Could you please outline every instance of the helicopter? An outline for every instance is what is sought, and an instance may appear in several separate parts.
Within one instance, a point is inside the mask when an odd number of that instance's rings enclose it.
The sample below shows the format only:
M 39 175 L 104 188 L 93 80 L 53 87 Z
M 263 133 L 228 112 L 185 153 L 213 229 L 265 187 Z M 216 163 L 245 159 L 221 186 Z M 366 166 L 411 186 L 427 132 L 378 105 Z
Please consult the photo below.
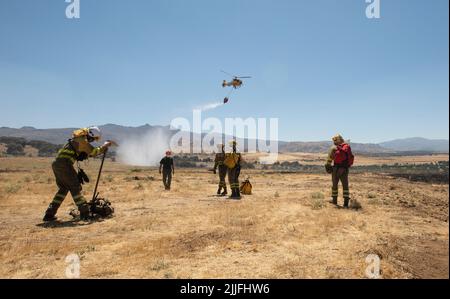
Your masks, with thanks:
M 220 71 L 232 77 L 233 78 L 232 81 L 229 81 L 223 80 L 222 85 L 222 87 L 232 87 L 235 89 L 239 88 L 243 85 L 243 81 L 240 79 L 251 78 L 250 76 L 235 76 L 228 73 L 224 71 Z

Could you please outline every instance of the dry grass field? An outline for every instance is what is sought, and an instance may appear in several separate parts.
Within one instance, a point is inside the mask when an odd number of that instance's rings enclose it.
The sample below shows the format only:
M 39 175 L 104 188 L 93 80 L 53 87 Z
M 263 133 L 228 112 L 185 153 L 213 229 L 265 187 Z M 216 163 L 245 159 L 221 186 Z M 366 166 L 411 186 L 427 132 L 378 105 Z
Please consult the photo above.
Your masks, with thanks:
M 357 165 L 362 166 L 371 165 L 375 165 L 401 163 L 413 163 L 418 164 L 431 163 L 439 161 L 448 161 L 448 154 L 428 154 L 430 155 L 398 156 L 383 156 L 379 157 L 362 155 L 357 155 Z M 322 165 L 326 159 L 327 154 L 319 153 L 280 153 L 278 156 L 278 162 L 292 162 L 297 161 L 302 164 L 307 165 Z M 245 155 L 246 161 L 256 161 L 265 154 L 254 153 Z
M 374 253 L 381 257 L 381 274 L 383 278 L 449 278 L 449 264 L 448 184 L 441 185 L 413 182 L 368 173 L 351 176 L 351 192 L 363 207 L 359 210 L 346 210 L 337 208 L 327 203 L 330 187 L 330 177 L 324 174 L 281 173 L 243 170 L 242 178 L 249 175 L 254 186 L 254 194 L 237 202 L 215 196 L 217 177 L 204 169 L 180 169 L 175 174 L 172 191 L 165 192 L 156 169 L 132 167 L 106 161 L 99 192 L 113 202 L 116 212 L 113 218 L 91 223 L 72 221 L 68 212 L 73 206 L 72 198 L 68 195 L 58 214 L 60 222 L 46 225 L 40 220 L 56 189 L 50 166 L 51 158 L 0 158 L 0 278 L 65 278 L 66 256 L 75 253 L 81 257 L 81 278 L 365 278 L 366 256 Z M 91 160 L 85 169 L 94 182 L 99 162 Z M 86 195 L 92 194 L 93 182 L 84 189 Z

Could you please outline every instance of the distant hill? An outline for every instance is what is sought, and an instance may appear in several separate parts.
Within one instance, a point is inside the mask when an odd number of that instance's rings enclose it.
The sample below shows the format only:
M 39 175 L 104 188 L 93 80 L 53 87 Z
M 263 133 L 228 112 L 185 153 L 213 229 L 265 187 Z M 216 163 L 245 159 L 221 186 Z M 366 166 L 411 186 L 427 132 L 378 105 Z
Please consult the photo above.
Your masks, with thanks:
M 399 152 L 449 152 L 449 140 L 431 140 L 423 138 L 409 138 L 407 139 L 398 139 L 377 144 L 371 143 L 351 143 L 354 153 L 381 154 Z M 23 138 L 27 140 L 38 140 L 48 142 L 54 144 L 64 144 L 76 128 L 44 129 L 38 129 L 31 127 L 14 128 L 0 127 L 0 136 L 9 137 L 16 137 Z M 100 126 L 104 139 L 112 139 L 120 142 L 130 137 L 145 135 L 157 131 L 165 135 L 170 136 L 178 131 L 171 130 L 169 126 L 152 126 L 147 124 L 142 126 L 134 127 L 111 124 Z M 286 152 L 326 153 L 331 145 L 331 141 L 303 142 L 287 142 L 279 141 L 279 152 Z M 244 140 L 238 140 L 242 146 Z
M 381 143 L 379 145 L 385 148 L 395 151 L 418 151 L 441 152 L 449 152 L 449 140 L 434 140 L 418 137 L 413 138 L 398 139 Z
M 317 142 L 281 142 L 279 148 L 280 152 L 294 152 L 317 153 L 323 153 L 328 151 L 332 144 L 332 141 L 321 141 Z M 371 144 L 355 143 L 351 142 L 352 150 L 356 153 L 388 153 L 392 151 L 377 144 Z
M 38 129 L 31 127 L 23 127 L 18 129 L 16 128 L 0 127 L 0 136 L 5 137 L 16 137 L 23 138 L 29 140 L 39 140 L 48 142 L 54 144 L 61 144 L 65 143 L 67 139 L 71 134 L 74 128 L 55 129 Z
M 45 129 L 38 129 L 31 127 L 14 128 L 0 127 L 0 136 L 7 137 L 17 137 L 24 138 L 28 140 L 39 140 L 48 142 L 54 144 L 64 144 L 71 135 L 74 130 L 79 128 L 67 128 Z M 101 129 L 104 140 L 110 139 L 119 141 L 125 139 L 126 137 L 146 134 L 153 130 L 160 130 L 170 132 L 170 128 L 161 126 L 151 126 L 147 124 L 139 127 L 130 127 L 111 124 L 107 124 L 99 127 Z

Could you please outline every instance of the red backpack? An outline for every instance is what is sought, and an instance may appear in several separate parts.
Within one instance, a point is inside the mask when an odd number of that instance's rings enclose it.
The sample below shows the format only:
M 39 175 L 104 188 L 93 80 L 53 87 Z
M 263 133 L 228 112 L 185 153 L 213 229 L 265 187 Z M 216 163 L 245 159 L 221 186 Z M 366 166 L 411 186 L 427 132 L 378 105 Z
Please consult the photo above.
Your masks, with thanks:
M 351 149 L 350 145 L 349 145 L 345 143 L 342 144 L 337 146 L 334 157 L 334 163 L 338 165 L 342 165 L 350 167 L 353 165 L 354 161 L 354 156 Z

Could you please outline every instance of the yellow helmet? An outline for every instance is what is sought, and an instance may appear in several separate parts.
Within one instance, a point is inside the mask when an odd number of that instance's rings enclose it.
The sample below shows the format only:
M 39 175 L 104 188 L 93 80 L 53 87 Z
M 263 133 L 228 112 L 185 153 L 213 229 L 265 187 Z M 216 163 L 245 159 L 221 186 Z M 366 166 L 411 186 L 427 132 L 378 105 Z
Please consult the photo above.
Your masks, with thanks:
M 83 128 L 73 131 L 72 136 L 74 138 L 87 136 L 89 132 L 89 129 L 87 128 Z
M 345 141 L 341 135 L 340 134 L 336 134 L 336 135 L 332 137 L 332 141 L 339 144 L 344 143 Z
M 99 128 L 95 126 L 90 126 L 92 127 L 83 128 L 73 131 L 72 137 L 74 138 L 81 137 L 86 137 L 91 139 L 95 141 L 99 141 L 101 138 L 101 132 Z

